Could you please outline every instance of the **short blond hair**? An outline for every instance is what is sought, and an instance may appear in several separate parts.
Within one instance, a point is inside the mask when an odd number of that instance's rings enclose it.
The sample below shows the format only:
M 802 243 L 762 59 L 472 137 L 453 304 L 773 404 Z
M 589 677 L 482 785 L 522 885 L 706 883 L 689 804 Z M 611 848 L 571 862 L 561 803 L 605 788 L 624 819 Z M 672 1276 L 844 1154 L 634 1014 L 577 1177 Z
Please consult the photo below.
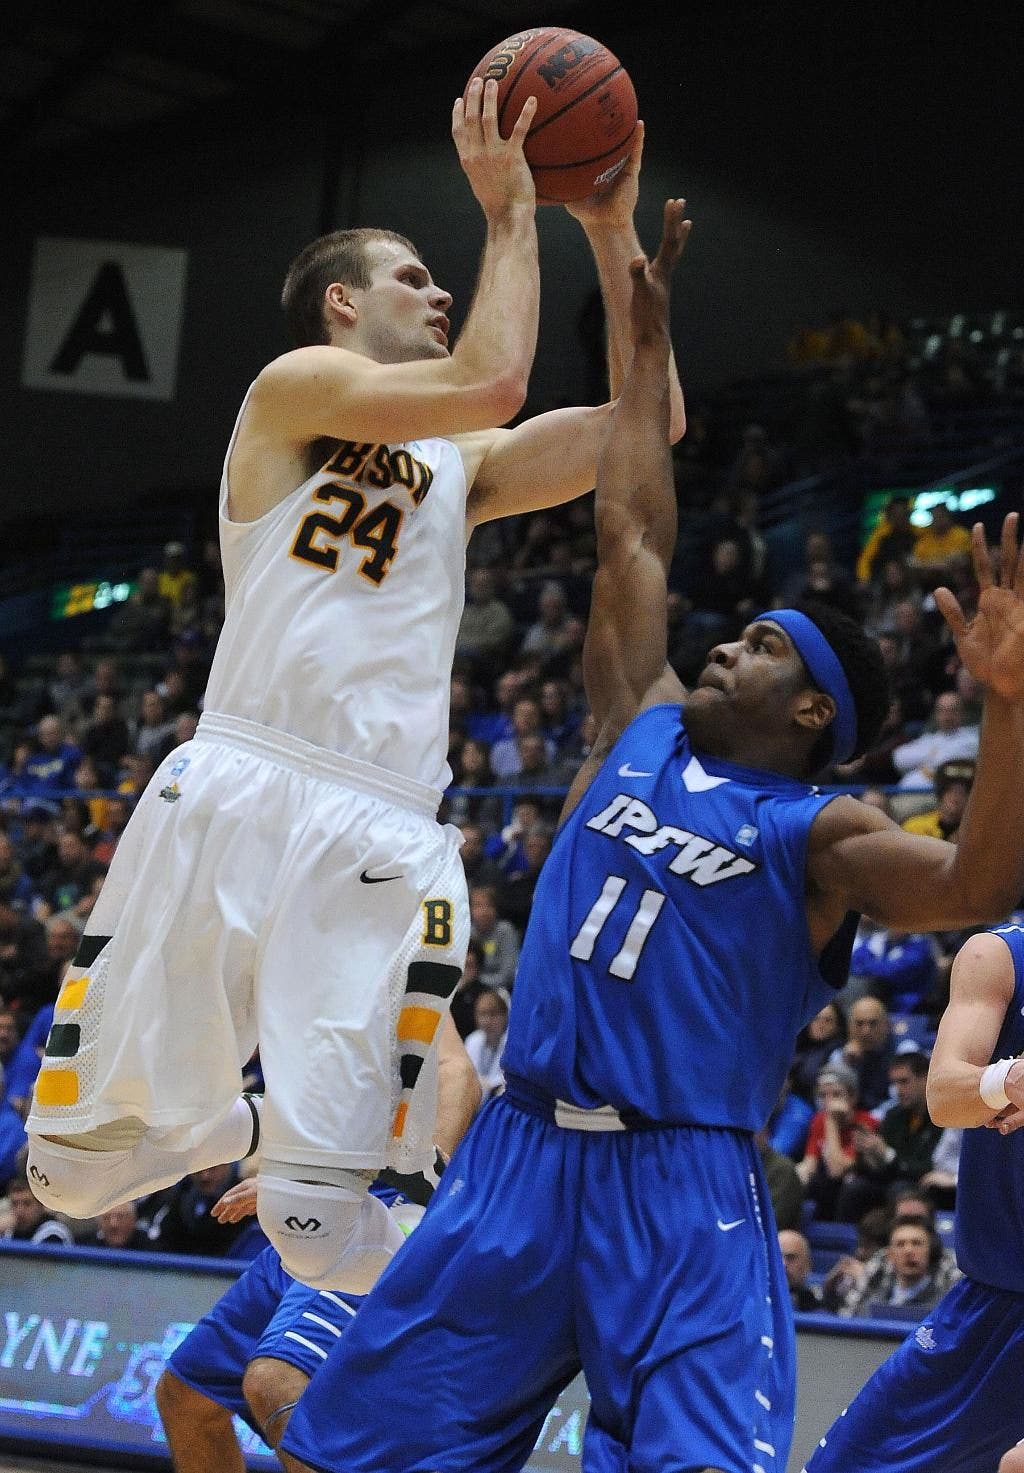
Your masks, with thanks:
M 406 248 L 419 258 L 419 250 L 405 237 L 384 228 L 361 227 L 331 232 L 312 241 L 291 263 L 284 282 L 281 300 L 293 342 L 300 347 L 330 342 L 324 311 L 324 295 L 330 284 L 337 282 L 360 289 L 367 289 L 371 282 L 371 268 L 366 248 L 375 241 L 388 241 Z

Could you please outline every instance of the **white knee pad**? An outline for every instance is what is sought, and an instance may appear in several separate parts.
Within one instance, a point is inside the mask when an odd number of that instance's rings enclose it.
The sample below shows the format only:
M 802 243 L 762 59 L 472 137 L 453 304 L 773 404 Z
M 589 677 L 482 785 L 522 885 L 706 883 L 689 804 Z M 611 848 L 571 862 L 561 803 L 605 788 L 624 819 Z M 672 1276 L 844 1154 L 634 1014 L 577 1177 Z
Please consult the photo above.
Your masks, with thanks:
M 262 1174 L 257 1177 L 257 1214 L 263 1230 L 280 1255 L 286 1272 L 307 1285 L 361 1295 L 366 1295 L 404 1240 L 404 1232 L 381 1201 L 362 1190 L 306 1181 L 300 1182 Z
M 90 1218 L 133 1199 L 128 1170 L 134 1154 L 133 1150 L 99 1151 L 71 1147 L 46 1140 L 36 1135 L 30 1135 L 27 1172 L 30 1186 L 35 1197 L 46 1207 L 75 1218 Z

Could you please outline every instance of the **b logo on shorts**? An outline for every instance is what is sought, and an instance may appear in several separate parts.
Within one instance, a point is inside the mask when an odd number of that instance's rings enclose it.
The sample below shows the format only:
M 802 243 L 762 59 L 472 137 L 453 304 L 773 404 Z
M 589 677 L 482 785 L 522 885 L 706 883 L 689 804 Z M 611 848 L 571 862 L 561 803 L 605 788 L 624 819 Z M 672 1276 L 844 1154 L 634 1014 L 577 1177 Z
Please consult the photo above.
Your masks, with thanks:
M 441 898 L 423 900 L 424 930 L 422 941 L 425 946 L 450 947 L 452 943 L 452 905 L 449 900 Z

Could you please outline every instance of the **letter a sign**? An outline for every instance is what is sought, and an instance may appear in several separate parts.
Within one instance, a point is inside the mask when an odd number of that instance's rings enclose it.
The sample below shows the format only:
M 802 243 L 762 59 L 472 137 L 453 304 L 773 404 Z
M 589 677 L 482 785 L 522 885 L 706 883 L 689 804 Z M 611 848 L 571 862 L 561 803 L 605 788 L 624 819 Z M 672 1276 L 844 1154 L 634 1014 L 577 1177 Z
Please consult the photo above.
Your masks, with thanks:
M 182 317 L 187 256 L 184 250 L 121 243 L 44 237 L 37 240 L 32 272 L 22 380 L 24 387 L 94 394 L 169 400 L 173 398 Z

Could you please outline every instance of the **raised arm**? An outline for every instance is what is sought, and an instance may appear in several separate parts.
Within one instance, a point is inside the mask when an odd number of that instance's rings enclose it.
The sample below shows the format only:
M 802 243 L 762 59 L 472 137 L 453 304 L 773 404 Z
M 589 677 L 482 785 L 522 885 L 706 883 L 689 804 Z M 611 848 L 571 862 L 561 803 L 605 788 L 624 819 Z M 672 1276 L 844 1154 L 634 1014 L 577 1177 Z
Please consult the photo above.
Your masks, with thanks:
M 599 465 L 595 509 L 597 565 L 584 650 L 584 688 L 599 731 L 594 750 L 570 790 L 566 813 L 582 794 L 599 760 L 658 683 L 668 678 L 681 698 L 682 689 L 667 665 L 667 575 L 676 537 L 676 507 L 668 432 L 669 309 L 671 274 L 688 238 L 690 222 L 684 219 L 684 200 L 669 200 L 665 207 L 662 240 L 653 263 L 641 255 L 632 264 L 634 353 Z
M 332 345 L 301 348 L 274 361 L 258 375 L 250 402 L 253 414 L 292 444 L 301 445 L 321 437 L 386 442 L 462 432 L 503 423 L 522 408 L 536 344 L 539 297 L 534 185 L 523 155 L 523 143 L 537 103 L 528 99 L 508 141 L 498 131 L 495 82 L 481 86 L 478 79 L 471 86 L 464 106 L 461 98 L 454 105 L 452 132 L 462 166 L 486 217 L 487 235 L 474 302 L 452 355 L 387 363 Z
M 990 932 L 969 938 L 955 959 L 950 980 L 950 1001 L 940 1023 L 928 1073 L 927 1102 L 932 1121 L 941 1126 L 976 1127 L 993 1121 L 1000 1112 L 984 1102 L 980 1094 L 981 1078 L 991 1059 L 1014 989 L 1014 972 L 1011 954 L 1004 940 Z M 1014 1089 L 1019 1101 L 1024 1103 L 1024 1060 L 1013 1068 L 1014 1079 L 1003 1083 L 1008 1095 Z
M 611 398 L 617 398 L 625 381 L 633 351 L 629 265 L 643 251 L 634 223 L 644 139 L 644 123 L 637 124 L 636 136 L 631 156 L 611 187 L 583 201 L 565 206 L 568 211 L 583 227 L 596 263 L 606 318 L 608 371 Z M 674 445 L 685 433 L 685 407 L 674 352 L 669 353 L 669 439 Z
M 592 490 L 607 433 L 613 404 L 561 410 L 532 418 L 510 431 L 495 431 L 463 449 L 472 486 L 468 509 L 472 524 L 559 505 Z M 619 396 L 633 353 L 630 265 L 642 252 L 634 222 L 644 130 L 640 123 L 632 156 L 609 189 L 566 208 L 583 226 L 593 253 L 606 312 L 608 371 L 612 400 Z M 674 444 L 685 432 L 685 413 L 677 369 L 669 349 L 669 438 Z
M 917 932 L 999 922 L 1024 894 L 1024 804 L 1021 800 L 1021 773 L 1024 768 L 1024 551 L 1018 545 L 1018 514 L 1010 513 L 1004 521 L 997 569 L 993 568 L 980 523 L 973 530 L 973 559 L 980 590 L 977 615 L 969 622 L 949 589 L 936 589 L 935 598 L 954 635 L 962 663 L 986 689 L 975 779 L 956 845 L 904 832 L 882 815 L 851 799 L 837 799 L 821 812 L 812 829 L 807 869 L 811 890 L 842 910 L 857 909 L 888 926 Z

